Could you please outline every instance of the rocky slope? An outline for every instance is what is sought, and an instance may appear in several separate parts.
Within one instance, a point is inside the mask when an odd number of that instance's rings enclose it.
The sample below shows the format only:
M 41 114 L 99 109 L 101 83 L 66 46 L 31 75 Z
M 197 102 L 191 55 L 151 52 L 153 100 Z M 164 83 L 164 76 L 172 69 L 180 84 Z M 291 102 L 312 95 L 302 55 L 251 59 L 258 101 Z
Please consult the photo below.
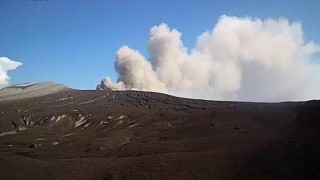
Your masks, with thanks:
M 227 102 L 219 101 L 210 101 L 180 98 L 158 93 L 131 91 L 85 91 L 75 90 L 63 87 L 57 91 L 50 88 L 38 90 L 30 85 L 36 91 L 30 91 L 32 95 L 22 96 L 27 98 L 17 98 L 0 102 L 0 163 L 1 179 L 184 179 L 318 179 L 320 175 L 320 148 L 319 133 L 320 101 L 272 103 Z M 36 92 L 49 92 L 38 96 Z

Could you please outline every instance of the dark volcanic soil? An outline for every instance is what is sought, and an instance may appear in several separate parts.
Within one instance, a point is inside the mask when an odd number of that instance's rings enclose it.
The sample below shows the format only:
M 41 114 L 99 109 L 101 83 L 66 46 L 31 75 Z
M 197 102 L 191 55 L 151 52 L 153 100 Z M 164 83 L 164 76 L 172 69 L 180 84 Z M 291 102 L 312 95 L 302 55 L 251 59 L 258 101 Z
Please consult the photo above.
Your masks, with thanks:
M 56 94 L 35 98 L 0 102 L 0 179 L 96 179 L 101 180 L 124 179 L 279 179 L 320 179 L 320 101 L 273 103 L 255 103 L 210 101 L 186 99 L 155 93 L 128 91 L 121 92 L 65 90 Z

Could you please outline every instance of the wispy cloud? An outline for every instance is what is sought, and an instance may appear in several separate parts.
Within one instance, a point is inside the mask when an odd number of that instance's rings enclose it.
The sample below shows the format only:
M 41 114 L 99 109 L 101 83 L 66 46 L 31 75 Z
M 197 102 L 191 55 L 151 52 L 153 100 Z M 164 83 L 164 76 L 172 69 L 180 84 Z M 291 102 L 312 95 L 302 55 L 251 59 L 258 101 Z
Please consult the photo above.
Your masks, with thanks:
M 20 62 L 15 61 L 8 59 L 10 58 L 4 57 L 0 57 L 0 88 L 1 88 L 9 84 L 10 77 L 8 75 L 8 71 L 13 70 L 14 70 L 18 67 L 22 65 L 22 63 Z

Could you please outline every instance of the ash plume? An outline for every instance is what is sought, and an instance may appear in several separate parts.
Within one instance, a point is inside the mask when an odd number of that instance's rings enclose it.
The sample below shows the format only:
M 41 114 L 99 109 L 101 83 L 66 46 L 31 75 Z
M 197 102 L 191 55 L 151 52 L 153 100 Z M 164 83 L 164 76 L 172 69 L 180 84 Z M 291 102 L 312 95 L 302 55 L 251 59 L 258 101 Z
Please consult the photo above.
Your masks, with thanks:
M 237 17 L 222 15 L 214 28 L 199 35 L 193 49 L 188 50 L 184 45 L 181 39 L 182 34 L 177 29 L 172 29 L 164 23 L 151 28 L 148 44 L 149 58 L 146 58 L 137 51 L 125 46 L 118 50 L 115 63 L 115 69 L 118 74 L 118 81 L 114 84 L 110 78 L 105 78 L 97 88 L 118 90 L 133 89 L 147 91 L 162 92 L 185 97 L 224 100 L 267 101 L 302 100 L 320 98 L 320 64 L 315 61 L 314 55 L 320 51 L 319 45 L 311 41 L 305 41 L 302 26 L 299 22 L 290 22 L 284 18 L 263 20 L 249 17 Z

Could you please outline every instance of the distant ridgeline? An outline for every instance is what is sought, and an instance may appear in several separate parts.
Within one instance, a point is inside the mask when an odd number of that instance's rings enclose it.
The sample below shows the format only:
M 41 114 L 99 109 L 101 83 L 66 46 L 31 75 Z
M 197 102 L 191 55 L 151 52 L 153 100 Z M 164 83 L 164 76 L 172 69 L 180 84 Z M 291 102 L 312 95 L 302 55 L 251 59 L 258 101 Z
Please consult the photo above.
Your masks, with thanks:
M 12 100 L 29 98 L 42 96 L 52 94 L 59 92 L 63 90 L 70 89 L 62 84 L 58 84 L 50 82 L 43 82 L 41 83 L 29 83 L 19 84 L 0 89 L 0 101 L 8 100 Z

